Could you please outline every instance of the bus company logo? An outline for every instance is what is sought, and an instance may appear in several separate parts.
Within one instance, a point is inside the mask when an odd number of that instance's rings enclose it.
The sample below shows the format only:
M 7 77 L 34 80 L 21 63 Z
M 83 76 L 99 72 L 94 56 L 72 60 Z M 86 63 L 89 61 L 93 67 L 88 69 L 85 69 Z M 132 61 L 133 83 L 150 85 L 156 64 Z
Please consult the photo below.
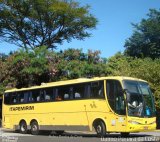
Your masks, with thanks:
M 8 110 L 13 111 L 17 111 L 30 110 L 34 110 L 34 106 L 24 106 L 22 107 L 10 107 L 10 109 Z

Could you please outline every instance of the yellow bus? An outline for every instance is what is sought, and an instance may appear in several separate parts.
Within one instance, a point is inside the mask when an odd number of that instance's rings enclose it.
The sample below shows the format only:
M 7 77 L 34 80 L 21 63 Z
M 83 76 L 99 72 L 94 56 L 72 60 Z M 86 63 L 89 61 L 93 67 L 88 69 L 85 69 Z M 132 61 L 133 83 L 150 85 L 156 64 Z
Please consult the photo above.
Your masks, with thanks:
M 116 133 L 121 133 L 122 136 L 126 136 L 132 132 L 151 131 L 156 129 L 156 122 L 154 100 L 152 93 L 149 86 L 147 82 L 143 80 L 127 77 L 122 77 L 118 76 L 116 77 L 107 77 L 85 78 L 63 81 L 54 82 L 50 83 L 44 83 L 39 86 L 34 86 L 29 88 L 15 89 L 9 90 L 5 92 L 3 102 L 3 115 L 2 124 L 4 129 L 9 129 L 18 130 L 24 134 L 28 132 L 28 130 L 34 135 L 39 134 L 40 130 L 53 130 L 58 133 L 62 133 L 65 131 L 95 131 L 99 136 L 103 136 L 107 133 L 118 132 Z

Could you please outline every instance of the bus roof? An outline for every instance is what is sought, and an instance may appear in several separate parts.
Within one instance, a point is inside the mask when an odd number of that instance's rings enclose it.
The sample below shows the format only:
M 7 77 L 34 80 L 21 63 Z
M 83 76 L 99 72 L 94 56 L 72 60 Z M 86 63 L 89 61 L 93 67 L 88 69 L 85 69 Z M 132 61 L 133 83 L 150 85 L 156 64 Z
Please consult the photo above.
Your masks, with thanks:
M 111 76 L 107 77 L 102 77 L 86 78 L 80 78 L 71 80 L 59 81 L 55 82 L 43 83 L 42 84 L 38 86 L 34 86 L 26 88 L 21 88 L 19 89 L 15 88 L 8 90 L 4 91 L 7 92 L 5 93 L 10 92 L 20 91 L 31 90 L 45 88 L 57 86 L 67 85 L 72 84 L 83 83 L 88 82 L 92 82 L 100 80 L 110 79 L 123 80 L 130 80 L 141 81 L 146 82 L 146 81 L 141 79 L 129 77 L 119 76 Z

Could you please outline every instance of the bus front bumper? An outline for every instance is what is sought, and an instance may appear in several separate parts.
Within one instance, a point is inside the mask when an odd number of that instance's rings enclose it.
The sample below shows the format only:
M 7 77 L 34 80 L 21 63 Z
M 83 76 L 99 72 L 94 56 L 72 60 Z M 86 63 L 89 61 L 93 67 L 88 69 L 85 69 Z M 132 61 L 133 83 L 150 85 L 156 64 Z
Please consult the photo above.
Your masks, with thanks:
M 150 131 L 156 130 L 156 123 L 148 125 L 136 124 L 129 124 L 127 128 L 127 132 L 144 132 L 147 131 L 145 132 Z

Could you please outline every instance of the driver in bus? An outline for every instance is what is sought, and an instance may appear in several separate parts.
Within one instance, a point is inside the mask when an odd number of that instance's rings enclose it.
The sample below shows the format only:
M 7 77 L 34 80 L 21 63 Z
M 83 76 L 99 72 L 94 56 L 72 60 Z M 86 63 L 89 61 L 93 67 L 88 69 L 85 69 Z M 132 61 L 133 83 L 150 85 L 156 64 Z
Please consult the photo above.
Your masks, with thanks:
M 128 102 L 128 106 L 130 111 L 129 112 L 129 113 L 139 116 L 141 116 L 143 110 L 143 106 L 142 102 L 137 103 L 139 102 L 136 100 L 135 100 L 131 103 Z

